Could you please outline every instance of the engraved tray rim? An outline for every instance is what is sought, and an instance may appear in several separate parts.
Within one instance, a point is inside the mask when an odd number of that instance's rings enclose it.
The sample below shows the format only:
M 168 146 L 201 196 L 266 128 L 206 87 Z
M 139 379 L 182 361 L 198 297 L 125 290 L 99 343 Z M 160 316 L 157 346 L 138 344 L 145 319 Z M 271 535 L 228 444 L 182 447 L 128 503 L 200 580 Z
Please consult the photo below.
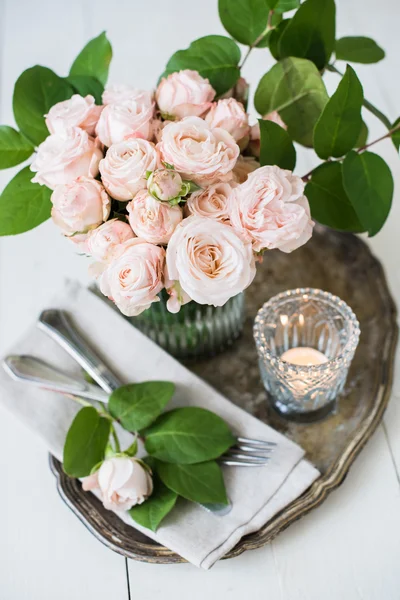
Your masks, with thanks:
M 231 551 L 226 554 L 223 559 L 235 557 L 248 550 L 263 547 L 294 522 L 324 502 L 330 493 L 341 485 L 355 460 L 380 423 L 390 398 L 393 379 L 394 361 L 398 335 L 397 310 L 386 280 L 384 269 L 365 242 L 356 236 L 329 231 L 330 235 L 349 235 L 366 248 L 377 275 L 377 291 L 384 299 L 389 313 L 391 325 L 376 375 L 374 395 L 374 399 L 371 410 L 362 421 L 355 434 L 329 469 L 324 473 L 298 498 L 278 513 L 267 523 L 257 531 L 242 538 Z M 143 541 L 121 535 L 119 526 L 122 522 L 117 516 L 106 510 L 107 518 L 96 508 L 102 506 L 98 500 L 83 492 L 79 481 L 68 477 L 63 472 L 61 463 L 54 457 L 49 455 L 50 467 L 57 480 L 57 488 L 61 498 L 93 535 L 109 548 L 125 557 L 148 563 L 170 564 L 187 562 L 181 556 L 151 540 Z

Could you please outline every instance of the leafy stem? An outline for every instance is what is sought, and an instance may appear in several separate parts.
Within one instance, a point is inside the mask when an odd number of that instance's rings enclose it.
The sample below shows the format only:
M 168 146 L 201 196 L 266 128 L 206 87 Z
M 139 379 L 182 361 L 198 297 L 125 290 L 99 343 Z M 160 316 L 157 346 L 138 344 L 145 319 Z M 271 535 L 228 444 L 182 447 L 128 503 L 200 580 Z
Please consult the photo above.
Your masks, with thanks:
M 363 106 L 370 112 L 376 116 L 389 130 L 392 125 L 389 119 L 376 107 L 366 99 L 364 98 L 363 102 Z M 328 71 L 333 72 L 341 76 L 344 74 L 333 65 L 335 64 L 328 64 L 326 68 Z
M 369 143 L 361 147 L 356 150 L 357 153 L 361 153 L 363 152 L 372 146 L 387 138 L 391 137 L 395 133 L 400 130 L 400 122 L 394 127 L 393 127 L 385 134 L 376 139 Z M 304 182 L 308 182 L 313 172 L 324 163 L 321 163 L 315 167 L 303 176 L 302 179 Z M 324 162 L 332 162 L 332 159 L 327 159 L 329 160 Z
M 119 439 L 114 426 L 115 425 L 111 424 L 111 433 L 114 443 L 114 449 L 116 453 L 120 453 L 121 451 L 121 449 Z
M 269 32 L 270 30 L 274 28 L 272 25 L 272 20 L 274 13 L 272 9 L 269 13 L 268 18 L 267 25 L 265 29 L 256 39 L 249 47 L 246 54 L 245 55 L 242 62 L 239 66 L 240 70 L 244 65 L 253 49 L 262 41 Z

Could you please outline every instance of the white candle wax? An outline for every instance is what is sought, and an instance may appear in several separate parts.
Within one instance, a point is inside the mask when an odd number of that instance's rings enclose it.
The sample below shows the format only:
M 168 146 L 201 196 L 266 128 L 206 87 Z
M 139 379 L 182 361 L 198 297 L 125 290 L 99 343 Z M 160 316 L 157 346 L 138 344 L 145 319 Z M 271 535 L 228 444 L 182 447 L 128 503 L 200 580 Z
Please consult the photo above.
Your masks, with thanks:
M 297 348 L 292 348 L 286 351 L 281 355 L 280 359 L 286 362 L 291 363 L 296 365 L 305 366 L 317 365 L 322 364 L 328 361 L 328 358 L 321 352 L 313 348 L 309 347 L 295 347 Z

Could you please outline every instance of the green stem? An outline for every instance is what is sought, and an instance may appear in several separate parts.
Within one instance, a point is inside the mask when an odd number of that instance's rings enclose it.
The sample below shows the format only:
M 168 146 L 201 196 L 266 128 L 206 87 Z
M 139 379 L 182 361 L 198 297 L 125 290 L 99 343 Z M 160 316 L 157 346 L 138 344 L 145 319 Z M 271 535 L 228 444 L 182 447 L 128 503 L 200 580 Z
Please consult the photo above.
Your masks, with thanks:
M 274 12 L 272 9 L 269 13 L 268 18 L 266 29 L 263 31 L 249 47 L 239 68 L 242 69 L 249 56 L 251 52 L 264 38 L 269 32 L 273 28 L 271 23 Z
M 366 99 L 364 98 L 363 102 L 363 106 L 373 114 L 389 129 L 391 129 L 392 125 L 389 119 L 376 107 Z M 341 76 L 344 74 L 336 68 L 333 64 L 330 64 L 326 67 L 328 71 L 333 72 Z
M 81 405 L 85 407 L 93 407 L 93 405 L 89 402 L 80 397 L 70 394 L 65 394 L 65 396 L 76 402 Z
M 111 425 L 111 434 L 113 438 L 114 444 L 114 448 L 116 453 L 120 453 L 121 451 L 120 443 L 115 429 L 113 425 Z

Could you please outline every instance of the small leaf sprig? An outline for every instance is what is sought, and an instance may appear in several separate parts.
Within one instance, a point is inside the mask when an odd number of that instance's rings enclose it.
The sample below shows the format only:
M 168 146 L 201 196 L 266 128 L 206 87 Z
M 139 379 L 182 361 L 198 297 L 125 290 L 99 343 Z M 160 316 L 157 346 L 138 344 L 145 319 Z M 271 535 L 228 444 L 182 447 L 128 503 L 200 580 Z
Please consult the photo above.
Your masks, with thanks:
M 163 380 L 129 384 L 119 388 L 110 395 L 107 407 L 96 408 L 80 398 L 73 398 L 84 405 L 76 415 L 68 431 L 64 447 L 63 468 L 67 475 L 76 478 L 88 478 L 96 475 L 105 463 L 111 459 L 130 459 L 146 470 L 153 479 L 150 495 L 142 502 L 132 505 L 129 510 L 131 518 L 141 525 L 154 531 L 174 507 L 178 497 L 201 504 L 217 503 L 228 504 L 222 472 L 216 459 L 235 443 L 235 438 L 226 423 L 215 413 L 199 407 L 183 407 L 163 412 L 175 391 L 175 385 Z M 130 447 L 122 451 L 115 427 L 116 423 L 136 436 Z M 138 450 L 138 438 L 143 443 L 147 455 L 142 459 L 135 458 Z

